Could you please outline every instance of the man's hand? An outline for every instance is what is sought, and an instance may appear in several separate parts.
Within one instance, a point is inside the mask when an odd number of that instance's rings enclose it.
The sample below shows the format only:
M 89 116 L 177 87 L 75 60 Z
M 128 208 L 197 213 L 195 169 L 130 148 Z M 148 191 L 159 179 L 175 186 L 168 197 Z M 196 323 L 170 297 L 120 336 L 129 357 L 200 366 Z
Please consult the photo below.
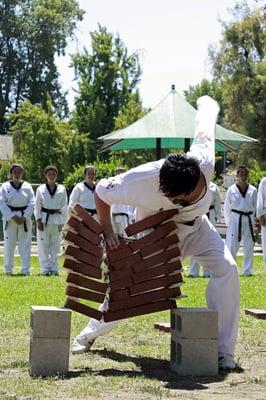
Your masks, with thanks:
M 19 216 L 16 222 L 21 225 L 22 224 L 26 221 L 26 218 L 23 216 L 20 217 Z
M 260 223 L 261 226 L 265 227 L 266 225 L 266 214 L 265 214 L 260 217 L 258 217 L 258 219 Z
M 105 239 L 106 243 L 110 248 L 112 250 L 114 250 L 119 246 L 120 242 L 118 235 L 112 232 L 104 234 Z
M 37 220 L 37 228 L 39 231 L 43 231 L 44 229 L 44 225 L 42 221 L 41 220 Z

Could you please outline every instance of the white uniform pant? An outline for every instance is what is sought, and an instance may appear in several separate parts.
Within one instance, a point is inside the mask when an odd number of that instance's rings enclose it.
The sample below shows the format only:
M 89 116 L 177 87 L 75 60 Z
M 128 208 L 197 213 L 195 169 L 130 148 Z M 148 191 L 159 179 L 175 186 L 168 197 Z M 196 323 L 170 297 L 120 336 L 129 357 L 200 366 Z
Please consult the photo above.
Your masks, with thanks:
M 236 343 L 239 315 L 240 292 L 239 294 L 239 278 L 236 264 L 232 256 L 224 242 L 209 220 L 204 216 L 194 231 L 182 238 L 182 233 L 190 228 L 184 225 L 180 226 L 179 245 L 183 259 L 186 256 L 195 258 L 199 262 L 211 272 L 211 276 L 206 291 L 206 299 L 208 308 L 218 312 L 218 338 L 219 352 L 224 352 L 233 355 Z M 76 339 L 80 344 L 84 345 L 101 335 L 106 334 L 122 321 L 107 322 L 91 319 L 85 328 Z M 107 308 L 107 298 L 100 308 L 102 310 Z
M 200 263 L 193 259 L 190 259 L 189 266 L 189 275 L 194 277 L 199 276 L 200 267 Z M 203 276 L 208 277 L 210 276 L 209 272 L 205 269 L 203 269 Z
M 266 226 L 262 226 L 261 231 L 262 248 L 263 252 L 264 262 L 264 266 L 266 269 Z
M 122 237 L 127 237 L 125 230 L 129 223 L 128 217 L 127 217 L 124 215 L 113 215 L 112 218 L 113 229 L 115 233 Z
M 252 274 L 253 270 L 253 262 L 254 244 L 249 225 L 248 217 L 243 215 L 242 218 L 242 228 L 241 235 L 243 247 L 243 263 L 242 267 L 243 273 L 248 275 Z M 231 253 L 235 260 L 236 260 L 238 250 L 241 242 L 238 241 L 238 232 L 239 218 L 239 214 L 232 212 L 230 217 L 230 221 L 229 225 L 227 229 L 226 238 L 226 243 Z
M 27 229 L 26 233 L 24 229 L 24 224 L 18 224 L 12 219 L 8 221 L 6 228 L 6 222 L 7 221 L 3 220 L 4 246 L 4 269 L 5 273 L 12 273 L 14 264 L 14 256 L 16 244 L 18 245 L 19 254 L 21 259 L 21 272 L 24 276 L 30 273 L 31 244 L 32 232 L 32 223 L 31 219 L 26 219 Z
M 51 272 L 58 272 L 58 254 L 60 251 L 61 232 L 59 232 L 58 225 L 50 223 L 46 224 L 48 225 L 44 225 L 44 231 L 37 230 L 37 242 L 38 254 L 40 262 L 41 268 L 41 272 L 45 274 Z

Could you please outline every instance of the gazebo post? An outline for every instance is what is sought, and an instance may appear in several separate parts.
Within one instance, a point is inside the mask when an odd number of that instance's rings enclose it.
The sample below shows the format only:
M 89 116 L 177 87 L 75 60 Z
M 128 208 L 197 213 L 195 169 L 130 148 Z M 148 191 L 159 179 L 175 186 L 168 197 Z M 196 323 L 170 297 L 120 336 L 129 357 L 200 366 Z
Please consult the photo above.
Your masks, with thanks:
M 161 158 L 161 138 L 156 138 L 156 160 L 160 160 Z
M 184 151 L 185 153 L 189 151 L 190 147 L 190 138 L 184 138 Z

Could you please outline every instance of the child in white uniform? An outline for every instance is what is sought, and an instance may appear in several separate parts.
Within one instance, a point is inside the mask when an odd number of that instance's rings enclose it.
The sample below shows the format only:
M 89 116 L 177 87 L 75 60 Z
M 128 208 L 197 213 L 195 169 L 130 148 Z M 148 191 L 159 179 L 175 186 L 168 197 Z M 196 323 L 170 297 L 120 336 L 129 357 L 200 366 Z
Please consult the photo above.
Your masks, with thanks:
M 58 254 L 60 250 L 61 232 L 64 225 L 67 219 L 67 195 L 64 186 L 56 183 L 58 172 L 57 167 L 50 165 L 45 168 L 44 173 L 47 183 L 39 186 L 36 193 L 36 200 L 34 213 L 37 223 L 37 240 L 38 252 L 41 268 L 41 273 L 44 275 L 58 275 Z
M 130 170 L 124 174 L 100 181 L 97 185 L 95 199 L 100 222 L 103 227 L 107 244 L 112 250 L 118 246 L 119 240 L 113 231 L 110 216 L 110 205 L 115 204 L 130 204 L 138 208 L 138 218 L 143 218 L 163 210 L 178 208 L 179 212 L 173 219 L 177 224 L 177 233 L 179 237 L 179 246 L 182 257 L 193 257 L 212 273 L 206 292 L 206 297 L 208 308 L 218 311 L 219 341 L 219 364 L 221 368 L 235 369 L 235 362 L 233 356 L 236 342 L 239 313 L 239 280 L 235 261 L 218 233 L 205 215 L 208 211 L 211 199 L 211 195 L 208 189 L 214 165 L 214 135 L 216 120 L 219 108 L 216 102 L 206 95 L 198 100 L 198 110 L 196 120 L 195 138 L 188 154 L 177 154 L 169 155 L 166 160 L 162 160 L 145 164 Z M 107 333 L 116 324 L 92 320 L 74 341 L 72 351 L 76 353 L 87 351 L 97 336 Z M 106 307 L 107 299 L 101 308 Z
M 264 177 L 259 184 L 257 202 L 257 217 L 261 226 L 261 231 L 262 247 L 264 259 L 264 266 L 266 269 L 266 177 Z
M 26 276 L 30 274 L 31 239 L 32 237 L 32 222 L 31 217 L 33 212 L 34 202 L 34 193 L 32 187 L 29 183 L 22 181 L 23 168 L 21 164 L 13 164 L 10 169 L 11 180 L 3 183 L 0 190 L 0 208 L 3 220 L 4 242 L 4 271 L 6 275 L 12 275 L 14 263 L 14 255 L 16 244 L 17 242 L 19 252 L 21 259 L 21 274 Z
M 247 183 L 248 179 L 249 171 L 246 166 L 240 166 L 237 170 L 237 182 L 229 187 L 226 194 L 224 206 L 224 216 L 227 227 L 226 239 L 226 243 L 234 258 L 236 261 L 237 254 L 241 241 L 243 242 L 243 251 L 244 255 L 243 262 L 243 274 L 247 276 L 251 276 L 253 272 L 253 257 L 255 240 L 254 229 L 254 219 L 256 211 L 257 195 L 257 190 L 254 186 Z

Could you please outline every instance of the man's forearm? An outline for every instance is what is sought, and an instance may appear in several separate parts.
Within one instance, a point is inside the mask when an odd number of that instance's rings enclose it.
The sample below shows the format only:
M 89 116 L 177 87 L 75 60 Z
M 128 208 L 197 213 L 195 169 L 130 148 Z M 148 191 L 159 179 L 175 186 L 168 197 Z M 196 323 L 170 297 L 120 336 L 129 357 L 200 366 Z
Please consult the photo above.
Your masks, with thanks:
M 110 206 L 102 200 L 99 197 L 96 193 L 94 193 L 96 209 L 97 209 L 97 214 L 100 223 L 103 228 L 105 234 L 112 233 L 113 231 L 111 219 L 110 208 Z

